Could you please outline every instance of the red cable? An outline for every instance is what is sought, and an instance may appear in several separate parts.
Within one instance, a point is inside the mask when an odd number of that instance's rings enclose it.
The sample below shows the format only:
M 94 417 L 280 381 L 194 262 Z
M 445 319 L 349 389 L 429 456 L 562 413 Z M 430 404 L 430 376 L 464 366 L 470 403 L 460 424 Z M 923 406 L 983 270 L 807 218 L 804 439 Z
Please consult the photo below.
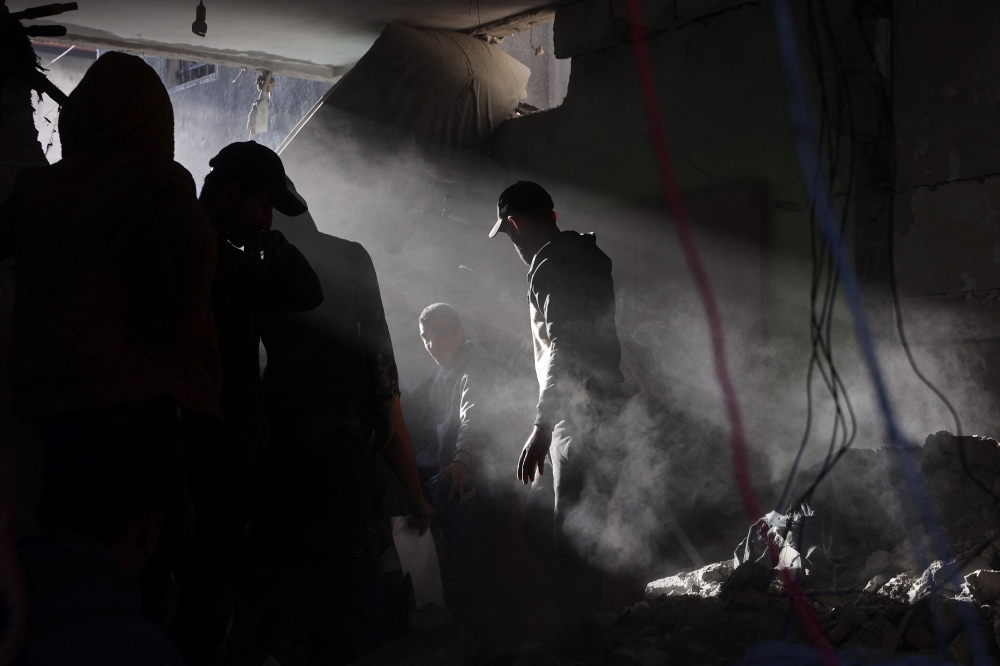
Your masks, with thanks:
M 763 515 L 750 478 L 746 440 L 738 398 L 728 365 L 722 321 L 718 303 L 708 273 L 700 255 L 687 212 L 677 186 L 669 145 L 660 110 L 651 56 L 645 31 L 641 0 L 627 0 L 627 10 L 633 48 L 642 96 L 665 197 L 688 266 L 691 272 L 704 307 L 710 330 L 716 375 L 722 392 L 731 429 L 731 438 L 735 476 L 744 505 L 751 519 L 756 521 Z M 786 568 L 779 573 L 811 640 L 821 652 L 825 663 L 830 666 L 837 664 L 834 652 L 798 583 Z M 764 521 L 757 521 L 756 525 L 774 563 L 778 560 L 777 548 L 772 539 L 768 538 L 768 529 Z

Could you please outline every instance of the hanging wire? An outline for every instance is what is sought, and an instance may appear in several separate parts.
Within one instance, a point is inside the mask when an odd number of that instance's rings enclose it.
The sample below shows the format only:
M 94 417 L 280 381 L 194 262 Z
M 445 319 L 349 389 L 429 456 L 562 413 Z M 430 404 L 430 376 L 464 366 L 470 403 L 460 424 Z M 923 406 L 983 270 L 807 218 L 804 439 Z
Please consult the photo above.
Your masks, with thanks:
M 796 151 L 811 196 L 816 203 L 820 225 L 838 269 L 845 297 L 854 319 L 856 335 L 873 383 L 889 440 L 900 452 L 899 460 L 904 479 L 910 487 L 919 515 L 932 540 L 933 547 L 943 559 L 948 560 L 949 547 L 923 479 L 909 452 L 915 449 L 901 431 L 875 347 L 860 288 L 845 247 L 838 233 L 835 217 L 826 190 L 814 187 L 808 175 L 816 172 L 815 157 L 811 148 L 815 127 L 806 99 L 803 80 L 798 61 L 794 24 L 787 0 L 773 0 L 775 19 L 787 90 Z M 959 603 L 959 610 L 976 666 L 984 666 L 989 663 L 985 643 L 974 611 Z M 915 543 L 922 543 L 914 521 L 906 521 L 912 526 Z M 926 567 L 928 555 L 921 550 L 917 555 L 922 566 Z
M 838 283 L 836 270 L 825 242 L 817 234 L 815 205 L 812 201 L 809 208 L 812 273 L 810 288 L 810 336 L 812 349 L 806 374 L 806 424 L 800 444 L 775 508 L 776 511 L 794 510 L 811 497 L 815 484 L 800 497 L 789 505 L 785 504 L 796 477 L 804 453 L 812 434 L 814 402 L 812 390 L 814 375 L 817 370 L 833 402 L 834 420 L 829 445 L 819 477 L 824 477 L 841 454 L 835 453 L 840 438 L 840 453 L 850 447 L 855 440 L 858 428 L 852 404 L 833 357 L 833 323 Z M 816 139 L 816 170 L 813 176 L 814 188 L 825 175 L 827 191 L 833 191 L 841 161 L 840 144 L 835 130 L 839 114 L 835 113 L 828 95 L 827 70 L 832 67 L 846 108 L 849 137 L 854 137 L 853 107 L 849 87 L 836 43 L 826 21 L 825 5 L 818 10 L 813 8 L 813 0 L 806 2 L 806 33 L 820 97 L 819 128 Z M 839 227 L 841 239 L 845 232 L 856 172 L 856 156 L 852 140 L 847 171 L 846 187 Z M 825 35 L 833 55 L 833 63 L 825 62 L 822 39 Z M 824 36 L 816 30 L 820 22 L 825 26 Z M 817 305 L 822 287 L 822 300 L 817 313 Z

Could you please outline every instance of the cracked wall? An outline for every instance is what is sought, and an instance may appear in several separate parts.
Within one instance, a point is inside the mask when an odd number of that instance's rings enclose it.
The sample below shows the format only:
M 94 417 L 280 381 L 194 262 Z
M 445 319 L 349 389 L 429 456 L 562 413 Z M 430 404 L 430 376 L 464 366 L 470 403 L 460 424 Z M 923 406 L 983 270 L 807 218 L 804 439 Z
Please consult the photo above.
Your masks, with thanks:
M 726 0 L 709 3 L 667 0 L 643 3 L 660 98 L 679 184 L 687 199 L 730 197 L 735 190 L 752 184 L 761 192 L 761 238 L 743 246 L 744 258 L 754 255 L 740 281 L 742 288 L 723 295 L 730 350 L 741 368 L 761 375 L 740 387 L 746 411 L 785 413 L 770 420 L 760 416 L 752 435 L 777 454 L 776 469 L 804 419 L 804 374 L 809 355 L 809 216 L 802 178 L 794 150 L 770 2 Z M 570 228 L 589 224 L 616 264 L 616 282 L 632 292 L 619 299 L 619 321 L 642 343 L 642 331 L 669 339 L 681 328 L 672 319 L 702 317 L 698 306 L 676 295 L 689 288 L 682 260 L 668 248 L 674 236 L 667 216 L 650 214 L 662 197 L 627 33 L 624 0 L 580 0 L 560 8 L 556 16 L 554 40 L 557 57 L 573 58 L 568 96 L 560 108 L 507 122 L 492 142 L 492 156 L 506 166 L 510 180 L 531 177 L 553 188 L 562 221 Z M 940 7 L 919 20 L 907 14 L 916 3 L 897 3 L 896 18 L 884 2 L 827 2 L 853 105 L 853 126 L 849 126 L 843 99 L 835 99 L 840 124 L 834 128 L 843 150 L 854 147 L 857 157 L 852 204 L 847 212 L 849 240 L 896 398 L 913 438 L 953 426 L 946 411 L 912 373 L 899 345 L 888 288 L 891 228 L 901 224 L 894 188 L 893 130 L 905 105 L 893 85 L 925 90 L 932 84 L 903 78 L 918 77 L 937 52 L 964 52 L 969 46 L 954 46 L 945 25 L 938 37 L 912 37 L 910 30 L 934 31 Z M 990 362 L 978 346 L 954 345 L 989 317 L 973 320 L 955 309 L 954 298 L 936 297 L 917 306 L 904 298 L 908 324 L 935 321 L 934 333 L 948 341 L 932 349 L 922 343 L 931 332 L 914 330 L 922 369 L 957 400 L 969 405 L 967 425 L 988 434 L 997 417 L 993 396 L 1000 395 Z M 861 446 L 882 445 L 881 424 L 855 344 L 851 318 L 839 307 L 833 324 L 837 358 L 863 414 Z M 985 278 L 994 246 L 972 249 L 969 234 L 948 244 L 928 236 L 926 250 L 946 250 L 976 268 L 970 274 L 977 287 L 998 285 Z M 921 262 L 913 233 L 907 238 L 896 233 L 898 267 L 905 295 L 940 267 L 914 267 Z M 701 365 L 710 362 L 699 350 L 695 325 L 677 340 Z M 805 22 L 804 2 L 796 6 L 802 62 L 808 74 L 811 63 L 804 48 Z M 929 289 L 928 294 L 957 294 L 963 283 L 958 270 L 950 287 Z M 913 42 L 924 51 L 911 63 L 900 52 L 899 45 Z M 664 364 L 685 362 L 661 358 L 645 364 L 653 373 L 670 376 Z M 835 198 L 840 206 L 850 173 L 836 173 Z M 942 152 L 945 178 L 956 168 L 948 150 Z M 964 178 L 976 161 L 962 157 L 957 173 Z M 717 285 L 734 278 L 710 266 Z M 668 395 L 690 397 L 683 382 Z M 983 233 L 973 220 L 963 222 L 970 233 Z M 703 245 L 711 246 L 711 234 L 701 229 Z M 766 334 L 755 338 L 748 331 L 759 325 Z M 733 302 L 756 304 L 749 314 Z M 937 155 L 938 141 L 932 141 L 927 155 Z M 975 125 L 959 130 L 975 137 Z M 710 222 L 692 213 L 695 224 Z M 963 55 L 956 68 L 969 68 Z
M 996 395 L 1000 392 L 1000 164 L 1000 125 L 996 120 L 1000 105 L 1000 6 L 984 0 L 958 0 L 944 4 L 901 0 L 894 3 L 893 95 L 896 172 L 894 210 L 896 257 L 904 314 L 918 358 L 950 365 L 970 387 L 980 387 Z

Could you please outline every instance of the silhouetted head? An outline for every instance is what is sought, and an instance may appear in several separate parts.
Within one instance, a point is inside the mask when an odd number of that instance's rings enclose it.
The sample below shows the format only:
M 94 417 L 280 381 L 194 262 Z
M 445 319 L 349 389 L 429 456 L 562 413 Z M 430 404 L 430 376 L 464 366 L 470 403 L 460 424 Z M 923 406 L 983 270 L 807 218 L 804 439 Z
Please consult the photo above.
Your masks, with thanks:
M 59 123 L 63 158 L 77 155 L 126 151 L 139 153 L 153 160 L 172 160 L 174 156 L 174 127 L 172 106 L 169 95 L 158 74 L 140 57 L 118 52 L 110 52 L 101 56 L 89 69 L 78 85 L 69 96 L 70 101 L 60 112 Z
M 442 303 L 435 303 L 424 309 L 419 318 L 420 335 L 424 343 L 425 348 L 439 366 L 446 368 L 452 367 L 458 358 L 466 339 L 466 335 L 457 312 L 450 305 Z
M 522 260 L 525 264 L 530 265 L 535 254 L 559 232 L 556 222 L 557 218 L 551 197 L 540 185 L 527 181 L 519 181 L 503 191 L 498 199 L 497 208 L 497 220 L 489 235 L 491 239 L 498 233 L 504 233 L 509 237 Z
M 274 209 L 288 216 L 297 216 L 307 211 L 307 204 L 290 189 L 280 157 L 273 150 L 252 141 L 229 144 L 210 161 L 212 171 L 206 176 L 200 197 L 200 201 L 219 232 L 235 245 L 241 248 L 254 233 L 271 228 Z

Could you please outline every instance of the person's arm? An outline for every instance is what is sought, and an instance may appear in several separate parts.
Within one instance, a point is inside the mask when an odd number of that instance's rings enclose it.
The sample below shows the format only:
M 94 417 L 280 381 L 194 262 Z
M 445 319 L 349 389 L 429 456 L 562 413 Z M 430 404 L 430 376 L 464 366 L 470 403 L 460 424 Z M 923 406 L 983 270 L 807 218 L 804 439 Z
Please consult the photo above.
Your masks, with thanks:
M 284 235 L 277 231 L 263 231 L 253 237 L 244 250 L 244 259 L 240 266 L 240 274 L 247 292 L 252 295 L 251 305 L 255 311 L 277 313 L 300 312 L 314 309 L 323 302 L 323 293 L 320 280 L 304 255 L 286 240 Z
M 588 271 L 572 262 L 550 263 L 536 271 L 532 284 L 535 299 L 541 308 L 550 345 L 547 373 L 540 387 L 535 424 L 551 430 L 564 416 L 577 384 L 586 379 L 587 357 L 592 351 L 595 336 L 593 278 Z
M 455 445 L 455 452 L 451 463 L 442 470 L 436 483 L 440 483 L 450 478 L 452 482 L 449 494 L 449 500 L 457 493 L 462 497 L 466 492 L 470 474 L 477 462 L 482 465 L 484 449 L 488 444 L 492 433 L 500 432 L 495 417 L 499 368 L 493 369 L 486 362 L 470 359 L 466 372 L 460 380 L 461 396 L 459 412 L 460 423 Z
M 384 447 L 390 436 L 395 422 L 393 412 L 398 402 L 399 391 L 397 366 L 373 261 L 361 245 L 355 245 L 356 255 L 353 262 L 357 277 L 356 308 L 359 340 L 364 363 L 370 383 L 370 392 L 367 398 L 367 407 L 375 426 L 377 447 Z
M 434 510 L 423 494 L 411 438 L 404 422 L 399 396 L 394 399 L 392 414 L 392 434 L 383 455 L 387 463 L 403 487 L 410 501 L 411 514 L 411 522 L 420 527 L 420 534 L 424 533 L 430 524 Z
M 557 423 L 564 418 L 574 390 L 585 375 L 586 359 L 594 337 L 593 277 L 588 270 L 574 262 L 565 261 L 556 263 L 550 260 L 536 270 L 530 286 L 533 300 L 541 311 L 550 343 L 547 373 L 541 381 L 534 428 L 522 450 L 517 469 L 517 478 L 526 484 L 534 480 L 536 469 L 539 475 L 544 474 L 544 460 L 551 444 L 552 430 Z

